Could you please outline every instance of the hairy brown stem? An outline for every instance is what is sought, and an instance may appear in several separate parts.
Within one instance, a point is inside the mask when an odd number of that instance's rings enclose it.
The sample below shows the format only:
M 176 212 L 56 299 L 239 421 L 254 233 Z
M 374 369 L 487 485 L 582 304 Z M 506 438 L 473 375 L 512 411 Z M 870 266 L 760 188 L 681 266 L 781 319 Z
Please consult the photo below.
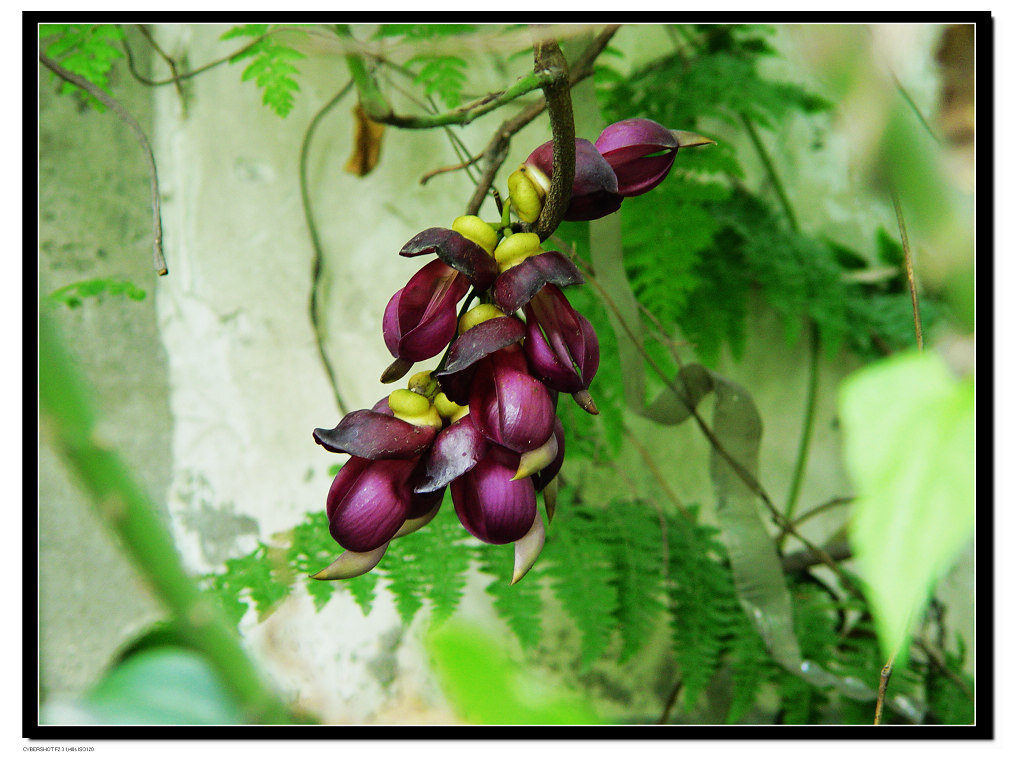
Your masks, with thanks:
M 544 72 L 550 75 L 550 79 L 543 87 L 551 127 L 553 150 L 552 181 L 544 204 L 532 230 L 544 241 L 559 225 L 569 204 L 575 171 L 575 127 L 567 64 L 559 45 L 554 41 L 536 42 L 534 54 L 536 72 Z
M 153 260 L 157 274 L 164 277 L 168 272 L 162 246 L 162 229 L 160 209 L 160 193 L 154 156 L 148 139 L 137 121 L 121 104 L 94 84 L 67 70 L 40 51 L 39 61 L 62 79 L 86 91 L 116 113 L 130 128 L 141 145 L 149 170 L 153 219 Z

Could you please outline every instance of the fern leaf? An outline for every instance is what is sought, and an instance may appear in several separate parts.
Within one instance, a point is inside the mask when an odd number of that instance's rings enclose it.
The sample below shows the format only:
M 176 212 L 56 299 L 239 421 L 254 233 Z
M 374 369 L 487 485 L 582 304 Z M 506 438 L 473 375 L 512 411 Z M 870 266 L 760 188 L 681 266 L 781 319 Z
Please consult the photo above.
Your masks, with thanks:
M 540 643 L 542 632 L 541 615 L 542 611 L 541 582 L 543 577 L 538 563 L 518 584 L 510 585 L 513 568 L 513 552 L 505 552 L 505 547 L 483 544 L 474 549 L 479 561 L 479 571 L 494 578 L 486 587 L 486 593 L 492 596 L 495 610 L 515 635 L 523 648 L 532 649 Z
M 108 91 L 110 72 L 115 61 L 125 55 L 115 43 L 124 37 L 122 29 L 115 25 L 105 24 L 41 24 L 40 29 L 40 39 L 49 40 L 43 47 L 47 56 L 55 60 L 65 69 L 81 77 L 102 90 Z M 71 83 L 62 82 L 61 93 L 78 92 L 89 105 L 99 111 L 104 111 L 105 107 L 100 101 Z
M 600 516 L 581 511 L 571 511 L 566 521 L 558 520 L 552 524 L 540 562 L 550 580 L 550 587 L 579 631 L 581 638 L 581 670 L 587 670 L 609 645 L 616 623 L 615 613 L 618 603 L 614 571 L 610 562 L 609 548 L 595 539 L 595 522 Z M 567 502 L 566 494 L 560 494 L 561 501 Z
M 464 70 L 467 66 L 466 61 L 456 56 L 441 56 L 422 55 L 414 57 L 407 62 L 407 67 L 411 69 L 414 64 L 422 64 L 415 76 L 416 83 L 424 87 L 425 95 L 438 95 L 445 105 L 449 108 L 457 107 L 461 102 L 461 92 L 466 80 Z
M 269 34 L 279 25 L 249 24 L 232 28 L 222 35 L 219 39 L 231 39 L 241 37 L 261 37 L 256 43 L 231 57 L 230 64 L 249 58 L 253 59 L 246 67 L 241 76 L 241 81 L 254 81 L 263 91 L 262 102 L 282 117 L 288 116 L 294 104 L 295 94 L 301 89 L 295 78 L 301 71 L 291 62 L 304 59 L 306 55 L 294 48 L 281 42 Z

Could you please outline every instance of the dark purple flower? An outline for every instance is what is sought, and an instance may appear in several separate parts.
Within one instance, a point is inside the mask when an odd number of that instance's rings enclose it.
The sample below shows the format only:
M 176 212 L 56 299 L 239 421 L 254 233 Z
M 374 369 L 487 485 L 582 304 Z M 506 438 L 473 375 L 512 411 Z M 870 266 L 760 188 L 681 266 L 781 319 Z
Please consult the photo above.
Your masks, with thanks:
M 447 265 L 464 274 L 478 290 L 486 290 L 496 277 L 498 270 L 492 256 L 479 245 L 455 230 L 434 227 L 426 229 L 415 236 L 403 246 L 400 252 L 400 256 L 411 257 L 434 253 Z
M 463 526 L 474 536 L 484 542 L 492 544 L 505 544 L 519 540 L 531 530 L 536 517 L 535 489 L 531 478 L 513 479 L 520 460 L 519 455 L 496 445 L 491 445 L 485 456 L 464 474 L 453 481 L 450 487 L 455 510 Z
M 557 451 L 554 459 L 537 473 L 532 476 L 533 484 L 538 492 L 543 491 L 547 486 L 558 474 L 561 469 L 565 455 L 565 442 L 564 431 L 561 420 L 556 416 L 554 423 L 554 436 L 556 440 L 556 447 Z
M 354 552 L 369 552 L 392 540 L 406 520 L 422 517 L 439 504 L 444 490 L 423 494 L 415 494 L 413 488 L 419 459 L 385 459 L 371 460 L 353 456 L 342 468 L 334 479 L 327 498 L 327 513 L 332 537 L 343 547 Z
M 498 350 L 523 340 L 525 329 L 524 323 L 515 317 L 503 316 L 486 320 L 462 332 L 450 347 L 444 369 L 436 374 L 444 392 L 451 401 L 461 405 L 468 404 L 476 363 L 480 360 Z
M 476 427 L 470 415 L 466 415 L 442 430 L 437 436 L 427 455 L 425 463 L 425 474 L 416 487 L 416 492 L 431 492 L 442 488 L 470 470 L 485 456 L 490 444 L 488 440 Z
M 546 442 L 552 434 L 555 416 L 553 402 L 545 386 L 529 374 L 524 354 L 519 347 L 511 346 L 493 353 L 479 362 L 473 378 L 469 402 L 469 414 L 478 430 L 491 441 L 515 452 L 521 453 L 537 448 Z
M 670 130 L 658 123 L 643 117 L 619 121 L 608 126 L 595 142 L 595 146 L 614 171 L 618 181 L 618 193 L 623 197 L 635 196 L 648 192 L 663 181 L 672 167 L 679 148 L 711 144 L 715 141 L 692 133 Z
M 599 347 L 597 337 L 591 324 L 571 306 L 559 288 L 553 285 L 545 285 L 524 308 L 527 323 L 524 348 L 532 374 L 552 389 L 567 393 L 575 393 L 588 388 L 598 368 L 599 360 Z
M 427 264 L 412 277 L 406 286 L 394 294 L 386 308 L 383 319 L 383 331 L 385 343 L 393 356 L 402 362 L 399 366 L 400 374 L 394 377 L 385 372 L 384 381 L 392 381 L 404 375 L 411 363 L 431 358 L 444 349 L 454 336 L 457 323 L 457 304 L 469 289 L 469 280 L 456 270 L 437 259 Z
M 563 219 L 569 221 L 580 221 L 598 219 L 616 211 L 624 198 L 619 193 L 616 175 L 599 151 L 589 140 L 575 139 L 575 174 L 569 205 Z M 542 185 L 543 197 L 548 188 L 548 183 L 552 178 L 552 141 L 548 141 L 532 152 L 523 166 L 523 170 L 529 173 L 531 181 L 537 186 Z
M 528 257 L 503 272 L 496 280 L 491 291 L 494 302 L 506 313 L 512 313 L 523 306 L 548 283 L 563 286 L 582 284 L 584 280 L 580 272 L 570 259 L 556 251 L 548 251 Z

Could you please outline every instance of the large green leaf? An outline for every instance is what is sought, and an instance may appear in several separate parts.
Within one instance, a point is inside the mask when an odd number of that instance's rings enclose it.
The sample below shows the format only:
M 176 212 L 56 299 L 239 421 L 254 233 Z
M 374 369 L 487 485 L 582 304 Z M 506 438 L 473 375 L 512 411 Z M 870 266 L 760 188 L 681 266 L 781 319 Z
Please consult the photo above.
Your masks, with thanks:
M 231 725 L 244 723 L 242 713 L 231 694 L 227 691 L 218 675 L 197 652 L 177 647 L 163 647 L 141 651 L 128 658 L 108 673 L 85 697 L 71 707 L 55 705 L 54 710 L 44 711 L 44 718 L 59 724 L 61 718 L 73 718 L 74 723 L 108 725 Z
M 860 370 L 843 383 L 840 398 L 845 462 L 859 495 L 851 525 L 850 540 L 867 586 L 879 637 L 885 656 L 904 648 L 911 624 L 917 621 L 933 587 L 971 537 L 974 523 L 974 378 L 956 379 L 939 355 L 913 352 L 883 360 Z

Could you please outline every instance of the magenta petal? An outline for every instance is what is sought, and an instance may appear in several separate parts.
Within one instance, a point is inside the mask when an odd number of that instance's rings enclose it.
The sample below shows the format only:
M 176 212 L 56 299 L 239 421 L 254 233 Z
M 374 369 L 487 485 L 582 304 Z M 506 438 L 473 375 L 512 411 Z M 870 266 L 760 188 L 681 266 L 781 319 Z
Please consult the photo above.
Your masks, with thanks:
M 404 288 L 395 293 L 386 307 L 383 319 L 383 331 L 385 343 L 393 356 L 413 362 L 424 360 L 434 356 L 445 348 L 453 338 L 457 323 L 456 305 L 468 290 L 468 281 L 455 270 L 437 259 L 423 267 L 412 277 Z
M 409 504 L 409 508 L 406 519 L 410 520 L 417 519 L 439 508 L 443 498 L 445 489 L 439 486 L 437 489 L 426 493 L 414 493 L 411 498 Z
M 438 377 L 458 372 L 472 365 L 480 359 L 500 349 L 522 340 L 525 334 L 525 325 L 519 319 L 509 316 L 491 319 L 474 326 L 460 335 L 451 346 L 448 353 L 448 359 L 444 370 L 437 374 Z
M 473 468 L 486 453 L 488 447 L 487 440 L 475 427 L 470 416 L 467 415 L 440 432 L 434 441 L 427 458 L 425 477 L 414 487 L 417 493 L 431 492 L 444 486 Z
M 490 440 L 515 452 L 525 452 L 541 446 L 551 435 L 555 416 L 553 402 L 546 387 L 524 370 L 519 370 L 518 364 L 525 365 L 524 356 L 519 351 L 513 357 L 505 349 L 487 358 L 479 365 L 473 380 L 469 402 L 470 414 L 477 429 Z
M 313 432 L 314 441 L 329 451 L 348 454 L 372 460 L 383 459 L 405 459 L 418 456 L 431 444 L 436 433 L 434 428 L 427 426 L 417 426 L 391 416 L 369 410 L 357 410 L 346 415 L 334 429 L 316 428 Z
M 618 193 L 624 197 L 635 196 L 647 192 L 657 186 L 667 175 L 673 165 L 679 144 L 675 135 L 663 126 L 651 120 L 638 118 L 625 120 L 609 125 L 595 142 L 595 146 L 613 169 L 618 179 Z
M 527 321 L 524 348 L 532 374 L 555 391 L 574 393 L 588 388 L 599 366 L 599 347 L 597 337 L 591 324 L 571 306 L 561 291 L 553 285 L 547 285 L 524 307 Z
M 477 244 L 452 229 L 434 227 L 426 229 L 415 236 L 403 246 L 400 252 L 400 256 L 411 257 L 434 252 L 446 264 L 461 272 L 480 290 L 486 290 L 496 277 L 498 269 L 494 259 Z
M 336 477 L 327 499 L 327 511 L 332 536 L 343 547 L 354 552 L 367 552 L 377 548 L 392 538 L 407 518 L 412 494 L 408 484 L 409 479 L 417 464 L 414 460 L 361 460 L 353 457 L 342 469 Z
M 535 488 L 530 478 L 511 480 L 516 470 L 519 457 L 496 447 L 468 472 L 451 483 L 450 487 L 456 513 L 464 527 L 474 536 L 486 543 L 503 544 L 519 540 L 530 530 L 536 515 Z
M 548 283 L 563 287 L 583 283 L 584 279 L 578 269 L 570 259 L 556 251 L 548 251 L 528 258 L 508 269 L 499 276 L 494 284 L 491 292 L 494 300 L 501 310 L 508 313 L 514 312 L 530 301 L 532 297 Z
M 570 202 L 564 216 L 566 221 L 582 221 L 600 218 L 616 211 L 621 205 L 623 197 L 619 195 L 617 178 L 612 168 L 599 151 L 590 141 L 578 138 L 575 142 L 575 173 Z M 552 171 L 552 142 L 548 142 L 534 150 L 525 163 L 535 166 L 551 179 Z

